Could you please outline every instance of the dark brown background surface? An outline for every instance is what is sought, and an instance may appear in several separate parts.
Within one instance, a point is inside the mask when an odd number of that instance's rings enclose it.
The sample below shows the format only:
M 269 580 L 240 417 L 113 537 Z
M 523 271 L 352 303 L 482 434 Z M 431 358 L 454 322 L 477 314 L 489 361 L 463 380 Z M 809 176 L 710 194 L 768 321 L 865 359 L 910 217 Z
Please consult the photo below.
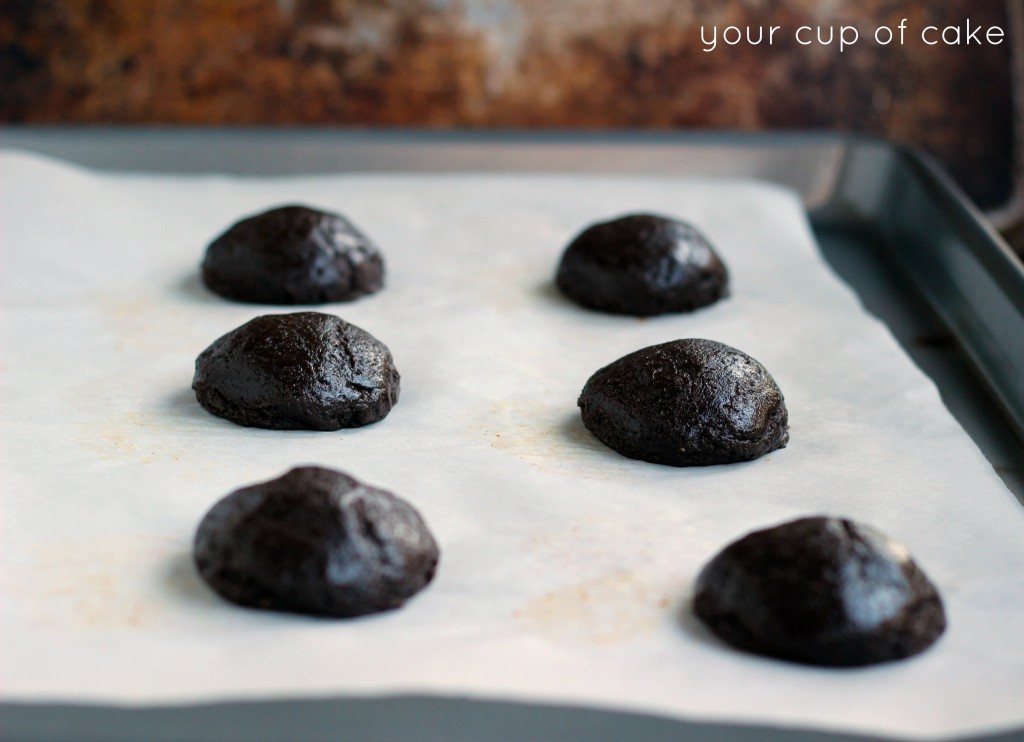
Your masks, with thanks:
M 0 120 L 10 123 L 366 125 L 446 127 L 721 128 L 748 130 L 791 128 L 859 131 L 921 145 L 939 156 L 980 204 L 991 207 L 1006 201 L 1012 189 L 1014 143 L 1011 46 L 927 47 L 916 38 L 923 25 L 961 24 L 968 16 L 975 24 L 1009 26 L 1005 0 L 859 0 L 341 0 L 0 0 Z M 706 54 L 700 42 L 700 25 L 782 25 L 788 32 L 773 46 L 721 48 Z M 861 29 L 863 41 L 841 55 L 835 45 L 801 47 L 792 41 L 792 31 L 801 24 L 853 24 Z M 877 46 L 870 37 L 879 24 L 894 26 L 907 17 L 912 31 L 906 45 Z

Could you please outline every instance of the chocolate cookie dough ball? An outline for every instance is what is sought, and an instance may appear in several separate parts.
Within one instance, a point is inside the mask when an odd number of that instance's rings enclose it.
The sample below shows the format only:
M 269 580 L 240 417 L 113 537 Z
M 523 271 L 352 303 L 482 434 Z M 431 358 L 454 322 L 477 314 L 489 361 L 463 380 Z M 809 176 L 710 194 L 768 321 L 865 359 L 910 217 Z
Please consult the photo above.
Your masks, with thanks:
M 943 605 L 937 590 L 903 547 L 872 528 L 844 519 L 813 516 L 749 534 L 725 548 L 700 572 L 694 600 L 694 612 L 712 632 L 729 644 L 750 652 L 812 665 L 857 666 L 902 659 L 926 650 L 943 633 L 946 623 Z
M 574 239 L 564 252 L 556 276 L 556 284 L 566 296 L 582 306 L 609 313 L 645 316 L 692 311 L 713 303 L 727 295 L 728 271 L 705 237 L 695 228 L 687 223 L 655 215 L 638 214 L 591 226 Z
M 787 411 L 782 393 L 767 370 L 758 361 L 735 349 L 711 340 L 689 339 L 670 342 L 636 351 L 595 372 L 587 382 L 578 401 L 585 426 L 602 442 L 627 457 L 672 466 L 699 466 L 748 461 L 785 446 L 789 440 Z
M 398 608 L 433 579 L 439 557 L 438 545 L 414 506 L 388 492 L 364 485 L 344 473 L 316 467 L 294 468 L 277 479 L 236 490 L 216 503 L 200 522 L 193 544 L 194 561 L 203 580 L 227 601 L 252 608 L 335 617 L 351 617 Z
M 348 301 L 378 291 L 383 285 L 383 260 L 376 246 L 353 225 L 342 216 L 301 206 L 288 206 L 273 209 L 238 222 L 208 245 L 202 268 L 203 280 L 210 289 L 228 299 L 243 302 L 286 305 Z
M 369 333 L 332 315 L 313 312 L 260 316 L 219 338 L 197 357 L 193 388 L 200 404 L 209 412 L 242 425 L 259 428 L 333 430 L 362 426 L 384 419 L 398 400 L 400 377 L 388 348 Z

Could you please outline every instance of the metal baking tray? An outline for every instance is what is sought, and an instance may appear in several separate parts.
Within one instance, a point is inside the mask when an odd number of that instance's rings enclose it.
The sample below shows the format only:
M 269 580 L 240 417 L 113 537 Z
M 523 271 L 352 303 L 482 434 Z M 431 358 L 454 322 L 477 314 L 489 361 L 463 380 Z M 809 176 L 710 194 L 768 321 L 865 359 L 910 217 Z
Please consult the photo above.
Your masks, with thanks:
M 893 144 L 854 136 L 790 134 L 748 135 L 724 134 L 436 132 L 325 130 L 253 130 L 0 128 L 0 145 L 42 153 L 93 168 L 147 172 L 271 175 L 341 172 L 533 172 L 678 175 L 753 178 L 788 186 L 801 194 L 825 259 L 854 290 L 866 308 L 884 321 L 911 358 L 937 385 L 945 403 L 1024 507 L 1024 267 L 950 179 L 925 156 Z M 227 742 L 231 740 L 495 740 L 706 740 L 728 742 L 879 739 L 805 730 L 681 721 L 601 710 L 421 696 L 360 700 L 343 698 L 130 708 L 101 705 L 0 703 L 0 739 L 18 742 L 49 740 L 182 740 Z M 1024 728 L 974 740 L 1024 740 Z

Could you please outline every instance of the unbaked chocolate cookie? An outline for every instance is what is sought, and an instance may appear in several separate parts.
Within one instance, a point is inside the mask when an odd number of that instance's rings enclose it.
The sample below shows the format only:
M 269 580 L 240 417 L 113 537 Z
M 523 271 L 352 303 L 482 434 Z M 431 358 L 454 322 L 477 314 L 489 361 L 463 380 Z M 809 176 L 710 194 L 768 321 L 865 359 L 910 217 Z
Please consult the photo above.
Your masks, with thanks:
M 602 442 L 627 457 L 672 466 L 698 466 L 748 461 L 785 446 L 789 440 L 788 415 L 783 396 L 773 378 L 759 362 L 736 349 L 711 340 L 689 339 L 670 342 L 636 351 L 595 372 L 587 382 L 578 401 L 585 426 Z
M 194 537 L 193 558 L 203 580 L 225 599 L 246 607 L 336 617 L 353 617 L 397 608 L 432 581 L 439 558 L 437 543 L 414 506 L 390 493 L 363 484 L 341 472 L 315 467 L 300 467 L 273 480 L 236 490 L 216 503 L 203 518 Z
M 752 533 L 726 547 L 700 572 L 693 605 L 696 614 L 712 632 L 734 647 L 755 653 L 806 664 L 835 666 L 858 666 L 901 659 L 922 652 L 936 641 L 946 627 L 945 611 L 937 590 L 904 548 L 870 527 L 840 518 L 810 517 Z
M 692 225 L 677 220 L 649 214 L 635 214 L 590 226 L 574 239 L 564 252 L 556 276 L 556 284 L 565 295 L 584 307 L 611 313 L 644 316 L 692 311 L 713 303 L 728 294 L 728 276 L 726 268 L 706 238 Z
M 193 385 L 198 402 L 210 412 L 242 425 L 259 428 L 333 430 L 363 426 L 383 419 L 398 400 L 400 377 L 388 348 L 369 333 L 332 315 L 313 312 L 260 316 L 218 339 L 197 357 Z
M 218 237 L 208 246 L 202 268 L 203 281 L 213 291 L 229 299 L 242 302 L 289 305 L 348 301 L 379 290 L 383 286 L 384 264 L 378 248 L 361 232 L 342 216 L 301 206 L 288 206 L 273 209 L 238 222 Z

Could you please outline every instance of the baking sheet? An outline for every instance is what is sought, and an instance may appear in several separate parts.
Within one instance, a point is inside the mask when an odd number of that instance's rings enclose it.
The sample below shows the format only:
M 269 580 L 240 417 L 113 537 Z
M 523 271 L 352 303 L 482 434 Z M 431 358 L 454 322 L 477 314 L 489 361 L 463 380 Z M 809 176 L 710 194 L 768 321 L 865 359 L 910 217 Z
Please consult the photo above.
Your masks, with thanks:
M 2 270 L 3 617 L 2 698 L 142 703 L 264 697 L 427 692 L 599 706 L 689 718 L 787 724 L 912 736 L 982 732 L 1024 723 L 1024 643 L 1012 639 L 1024 616 L 1024 513 L 942 405 L 934 388 L 821 262 L 795 195 L 775 187 L 740 181 L 520 176 L 362 176 L 264 180 L 188 177 L 97 176 L 34 157 L 0 155 Z M 230 304 L 204 291 L 195 270 L 206 242 L 240 216 L 291 201 L 343 211 L 380 243 L 388 261 L 388 287 L 378 296 L 328 308 L 388 343 L 403 375 L 402 400 L 385 422 L 357 431 L 317 433 L 246 430 L 204 413 L 188 390 L 195 355 L 217 337 L 266 309 Z M 943 592 L 952 626 L 936 648 L 913 661 L 853 672 L 802 668 L 740 654 L 720 645 L 691 620 L 685 606 L 697 570 L 724 544 L 748 530 L 819 511 L 861 518 L 905 542 Z M 220 602 L 194 577 L 188 553 L 193 528 L 210 504 L 236 486 L 271 477 L 300 462 L 335 466 L 414 501 L 443 545 L 437 581 L 399 613 L 340 623 L 243 611 Z M 749 464 L 694 470 L 669 469 L 623 459 L 593 440 L 578 421 L 575 398 L 590 372 L 631 350 L 678 337 L 709 337 L 739 347 L 765 363 L 786 393 L 793 433 L 789 448 Z M 641 321 L 587 313 L 560 299 L 550 282 L 562 246 L 586 223 L 634 210 L 660 211 L 693 220 L 715 241 L 733 274 L 733 298 L 694 315 Z

